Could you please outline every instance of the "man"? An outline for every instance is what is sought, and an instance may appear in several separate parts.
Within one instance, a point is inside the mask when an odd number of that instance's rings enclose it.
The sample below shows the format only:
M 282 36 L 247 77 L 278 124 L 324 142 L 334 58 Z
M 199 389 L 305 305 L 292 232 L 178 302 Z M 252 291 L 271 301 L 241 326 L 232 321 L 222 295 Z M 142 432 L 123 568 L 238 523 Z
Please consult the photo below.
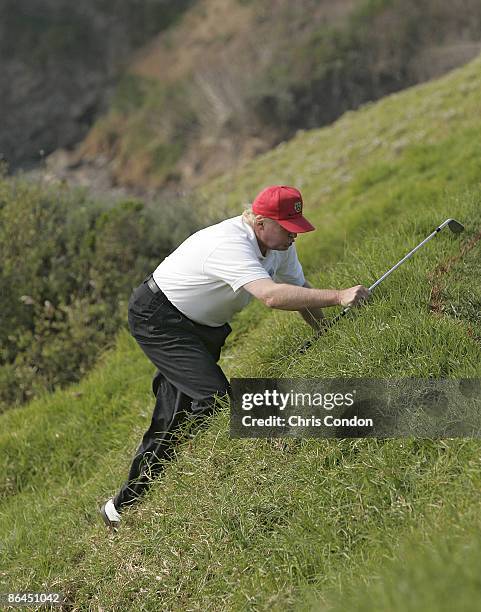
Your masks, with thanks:
M 162 461 L 172 456 L 175 432 L 185 420 L 212 414 L 217 397 L 226 396 L 230 390 L 228 381 L 218 364 L 221 349 L 231 329 L 229 322 L 235 313 L 245 307 L 253 296 L 270 308 L 299 311 L 306 321 L 317 330 L 323 318 L 321 307 L 357 305 L 368 296 L 368 290 L 360 285 L 342 290 L 323 290 L 312 288 L 305 279 L 294 245 L 297 234 L 315 230 L 302 214 L 303 202 L 299 190 L 286 186 L 272 186 L 263 190 L 254 200 L 251 210 L 193 234 L 159 265 L 154 272 L 133 293 L 130 299 L 128 319 L 131 332 L 142 349 L 157 368 L 152 387 L 156 400 L 151 423 L 134 457 L 127 481 L 116 496 L 108 500 L 101 508 L 102 517 L 109 527 L 118 528 L 121 511 L 135 502 L 145 492 L 153 478 L 162 468 Z

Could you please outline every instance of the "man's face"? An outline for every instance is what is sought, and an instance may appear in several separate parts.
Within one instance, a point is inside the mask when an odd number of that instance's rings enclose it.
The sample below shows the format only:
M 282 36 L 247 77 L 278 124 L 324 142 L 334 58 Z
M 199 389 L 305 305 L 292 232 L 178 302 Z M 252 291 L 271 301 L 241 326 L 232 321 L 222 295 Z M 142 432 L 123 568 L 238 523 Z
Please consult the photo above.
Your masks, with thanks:
M 256 226 L 256 233 L 261 251 L 267 249 L 283 251 L 288 249 L 294 242 L 298 234 L 290 232 L 285 229 L 275 220 L 265 218 L 257 219 Z

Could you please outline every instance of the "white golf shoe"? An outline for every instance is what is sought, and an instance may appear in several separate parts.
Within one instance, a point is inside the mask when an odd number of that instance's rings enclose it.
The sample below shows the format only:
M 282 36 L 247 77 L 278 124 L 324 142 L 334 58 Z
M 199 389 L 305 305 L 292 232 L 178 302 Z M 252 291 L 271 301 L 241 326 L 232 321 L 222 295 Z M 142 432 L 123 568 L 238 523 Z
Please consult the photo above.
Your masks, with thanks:
M 100 513 L 106 526 L 115 531 L 119 528 L 121 518 L 113 502 L 113 498 L 111 498 L 102 505 L 100 509 Z

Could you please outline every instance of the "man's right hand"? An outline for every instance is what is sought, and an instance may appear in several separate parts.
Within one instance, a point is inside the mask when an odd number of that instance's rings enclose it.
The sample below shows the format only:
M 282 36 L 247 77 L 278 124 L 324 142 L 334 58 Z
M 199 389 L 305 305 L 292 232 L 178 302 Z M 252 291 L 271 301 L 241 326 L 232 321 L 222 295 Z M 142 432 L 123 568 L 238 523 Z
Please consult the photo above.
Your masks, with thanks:
M 367 288 L 362 285 L 358 285 L 353 287 L 339 291 L 339 304 L 344 307 L 350 306 L 348 307 L 356 306 L 360 305 L 363 301 L 369 298 L 370 294 Z
M 269 307 L 286 310 L 301 310 L 313 308 L 321 308 L 338 305 L 347 306 L 357 305 L 369 296 L 369 292 L 364 286 L 360 285 L 345 290 L 333 289 L 318 289 L 310 287 L 303 287 L 282 283 L 277 283 L 269 278 L 263 278 L 246 283 L 243 288 Z

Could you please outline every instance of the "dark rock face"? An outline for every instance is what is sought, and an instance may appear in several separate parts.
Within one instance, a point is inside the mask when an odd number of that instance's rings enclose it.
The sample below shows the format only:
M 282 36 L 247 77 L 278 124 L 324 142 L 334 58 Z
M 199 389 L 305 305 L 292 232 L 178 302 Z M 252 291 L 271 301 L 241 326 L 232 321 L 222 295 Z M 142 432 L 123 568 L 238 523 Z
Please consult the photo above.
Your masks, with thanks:
M 83 0 L 80 4 L 66 0 L 0 0 L 0 159 L 6 160 L 11 170 L 32 166 L 58 147 L 68 148 L 83 138 L 94 121 L 107 107 L 114 79 L 132 52 L 150 37 L 166 27 L 190 4 L 190 0 L 170 3 L 166 0 Z
M 81 66 L 73 66 L 71 73 L 59 70 L 52 66 L 42 73 L 34 70 L 21 61 L 12 61 L 1 73 L 8 85 L 1 88 L 5 93 L 0 100 L 0 113 L 3 119 L 0 134 L 0 154 L 12 170 L 21 167 L 27 167 L 41 160 L 42 156 L 51 152 L 60 147 L 69 147 L 84 137 L 93 121 L 98 115 L 108 99 L 109 85 L 112 75 L 108 67 L 92 72 Z

